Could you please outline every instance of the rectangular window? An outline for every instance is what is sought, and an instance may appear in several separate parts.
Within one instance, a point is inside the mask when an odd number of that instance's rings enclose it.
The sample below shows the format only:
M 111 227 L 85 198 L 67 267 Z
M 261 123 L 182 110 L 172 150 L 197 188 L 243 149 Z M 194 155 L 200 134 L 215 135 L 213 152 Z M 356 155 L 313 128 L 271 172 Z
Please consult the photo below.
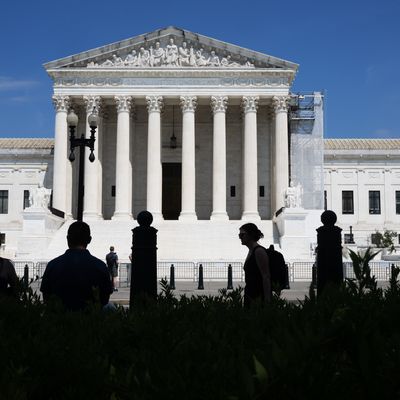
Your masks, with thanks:
M 236 187 L 234 186 L 230 186 L 230 195 L 231 197 L 235 197 L 236 195 Z
M 259 189 L 259 196 L 261 197 L 265 197 L 265 191 L 264 186 L 260 186 Z
M 381 214 L 380 192 L 381 191 L 369 191 L 369 214 Z
M 115 192 L 116 186 L 114 185 L 112 185 L 111 190 L 111 196 L 114 197 L 115 197 Z
M 29 190 L 24 190 L 23 197 L 23 209 L 28 208 L 29 206 Z
M 327 192 L 328 191 L 324 190 L 324 210 L 327 210 L 328 209 L 327 204 Z
M 396 214 L 400 214 L 400 191 L 396 191 L 395 194 L 395 202 Z
M 354 214 L 354 206 L 353 195 L 353 191 L 342 191 L 342 214 Z
M 8 212 L 8 190 L 0 190 L 0 214 L 7 214 Z

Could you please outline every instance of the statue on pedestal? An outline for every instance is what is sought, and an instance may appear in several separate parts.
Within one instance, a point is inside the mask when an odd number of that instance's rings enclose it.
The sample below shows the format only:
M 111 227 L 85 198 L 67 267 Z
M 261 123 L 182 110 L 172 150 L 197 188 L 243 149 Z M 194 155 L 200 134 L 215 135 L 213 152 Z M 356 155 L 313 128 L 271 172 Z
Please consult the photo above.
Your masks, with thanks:
M 30 190 L 29 201 L 30 207 L 35 208 L 48 209 L 50 200 L 51 193 L 51 189 L 48 189 L 44 187 L 40 182 L 38 186 L 38 187 Z
M 291 180 L 290 185 L 286 190 L 285 195 L 285 207 L 288 208 L 301 208 L 302 204 L 302 187 L 299 183 L 296 187 L 293 182 Z

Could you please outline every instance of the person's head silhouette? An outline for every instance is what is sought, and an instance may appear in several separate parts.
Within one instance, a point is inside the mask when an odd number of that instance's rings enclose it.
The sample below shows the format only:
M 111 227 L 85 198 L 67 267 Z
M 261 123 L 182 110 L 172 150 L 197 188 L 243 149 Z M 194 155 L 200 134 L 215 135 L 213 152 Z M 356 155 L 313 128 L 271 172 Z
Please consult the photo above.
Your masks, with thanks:
M 91 242 L 91 237 L 90 228 L 88 224 L 84 222 L 80 221 L 76 221 L 69 226 L 67 237 L 68 247 L 71 249 L 86 249 L 87 245 Z

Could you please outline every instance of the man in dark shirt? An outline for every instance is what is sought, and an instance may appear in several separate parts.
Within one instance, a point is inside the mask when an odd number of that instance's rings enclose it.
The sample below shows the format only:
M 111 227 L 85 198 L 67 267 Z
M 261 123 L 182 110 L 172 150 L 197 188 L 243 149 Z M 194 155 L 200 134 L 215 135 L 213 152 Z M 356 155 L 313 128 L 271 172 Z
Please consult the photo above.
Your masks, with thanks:
M 67 240 L 69 249 L 62 255 L 50 261 L 47 266 L 43 276 L 40 290 L 43 294 L 44 301 L 46 301 L 52 296 L 57 296 L 68 310 L 80 310 L 85 308 L 89 301 L 96 301 L 95 291 L 98 290 L 99 300 L 102 306 L 107 305 L 112 289 L 108 269 L 104 262 L 90 254 L 86 248 L 91 240 L 89 225 L 84 222 L 78 221 L 71 224 L 68 230 Z

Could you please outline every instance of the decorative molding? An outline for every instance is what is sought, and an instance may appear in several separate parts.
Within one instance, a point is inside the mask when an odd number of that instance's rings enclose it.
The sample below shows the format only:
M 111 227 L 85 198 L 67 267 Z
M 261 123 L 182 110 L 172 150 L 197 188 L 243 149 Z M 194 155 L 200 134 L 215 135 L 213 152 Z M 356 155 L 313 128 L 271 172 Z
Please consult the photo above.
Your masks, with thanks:
M 69 111 L 70 101 L 70 96 L 54 95 L 52 97 L 53 104 L 55 108 L 56 112 L 61 112 L 59 111 L 67 112 Z
M 102 100 L 100 96 L 84 96 L 83 98 L 86 108 L 87 115 L 88 114 L 93 113 L 97 115 L 99 115 L 101 111 L 102 104 Z
M 146 99 L 148 112 L 161 112 L 163 108 L 163 97 L 161 96 L 146 96 Z
M 213 113 L 222 112 L 226 112 L 228 104 L 228 97 L 226 96 L 211 96 L 211 100 L 210 102 Z
M 193 112 L 196 110 L 197 104 L 197 97 L 195 96 L 181 96 L 180 99 L 180 103 L 182 111 L 183 112 Z
M 244 113 L 253 112 L 257 112 L 259 97 L 257 96 L 244 96 L 241 103 L 242 109 Z
M 288 102 L 290 98 L 290 96 L 273 96 L 272 100 L 275 112 L 275 113 L 282 112 L 287 112 L 288 110 Z
M 132 97 L 130 96 L 115 96 L 114 98 L 116 102 L 117 112 L 130 112 L 134 105 L 134 101 Z
M 233 54 L 226 51 L 220 51 L 212 47 L 206 52 L 203 47 L 199 46 L 188 45 L 187 41 L 182 41 L 179 46 L 175 43 L 175 39 L 171 37 L 166 44 L 161 44 L 159 40 L 154 42 L 149 46 L 138 46 L 131 48 L 129 53 L 115 53 L 109 58 L 100 62 L 91 61 L 87 63 L 86 68 L 202 68 L 206 67 L 211 68 L 255 68 L 254 62 L 242 56 Z

